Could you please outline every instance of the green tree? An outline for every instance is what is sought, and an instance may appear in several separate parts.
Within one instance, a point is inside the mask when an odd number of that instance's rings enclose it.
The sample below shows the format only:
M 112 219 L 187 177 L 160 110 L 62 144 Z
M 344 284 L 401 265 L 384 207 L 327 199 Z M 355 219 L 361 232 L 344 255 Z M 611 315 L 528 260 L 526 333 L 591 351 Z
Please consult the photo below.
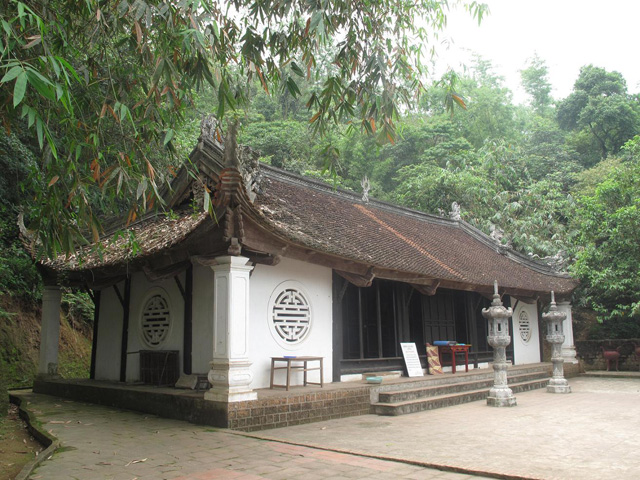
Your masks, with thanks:
M 467 108 L 463 115 L 454 115 L 452 119 L 468 142 L 477 149 L 481 149 L 486 141 L 503 140 L 509 143 L 517 143 L 520 139 L 520 133 L 523 129 L 524 124 L 521 110 L 513 104 L 511 91 L 503 85 L 503 78 L 496 74 L 490 61 L 485 60 L 480 57 L 476 57 L 469 71 L 469 75 L 459 78 L 458 89 L 464 99 Z
M 449 2 L 445 0 L 393 0 L 353 2 L 347 0 L 315 1 L 236 0 L 230 3 L 213 0 L 188 0 L 177 2 L 158 0 L 112 1 L 88 0 L 8 0 L 0 5 L 2 32 L 0 44 L 0 100 L 2 121 L 10 130 L 28 129 L 42 153 L 37 174 L 32 180 L 37 196 L 31 211 L 31 224 L 49 255 L 73 250 L 89 230 L 95 239 L 101 231 L 96 212 L 96 193 L 135 199 L 128 216 L 132 219 L 157 201 L 157 188 L 163 180 L 163 161 L 173 150 L 172 141 L 191 101 L 193 91 L 207 82 L 216 92 L 216 114 L 221 117 L 247 100 L 251 83 L 258 80 L 266 92 L 282 91 L 293 97 L 300 96 L 300 78 L 315 84 L 305 102 L 313 115 L 311 119 L 316 130 L 323 133 L 331 124 L 348 120 L 383 139 L 393 139 L 398 112 L 412 103 L 423 82 L 422 51 L 444 26 Z M 465 6 L 474 17 L 481 19 L 486 7 L 474 1 Z M 330 52 L 324 47 L 334 44 L 338 47 Z
M 567 134 L 559 128 L 554 118 L 541 117 L 536 115 L 530 120 L 524 133 L 521 145 L 521 150 L 525 168 L 533 181 L 539 181 L 545 179 L 550 179 L 562 185 L 562 190 L 566 192 L 574 180 L 575 174 L 582 170 L 579 160 L 579 154 L 567 140 Z
M 576 143 L 583 143 L 589 139 L 599 152 L 601 160 L 611 154 L 615 155 L 625 143 L 640 131 L 640 117 L 637 105 L 627 93 L 626 81 L 619 72 L 607 72 L 605 69 L 589 65 L 582 68 L 574 86 L 573 92 L 558 104 L 557 116 L 560 127 L 566 130 L 581 133 L 588 133 L 588 137 L 579 135 L 575 137 Z M 583 163 L 587 166 L 593 166 L 597 160 L 586 158 Z M 582 148 L 588 152 L 592 147 Z
M 592 194 L 580 197 L 575 223 L 579 231 L 578 248 L 573 272 L 580 279 L 584 301 L 589 307 L 596 311 L 601 321 L 617 323 L 620 331 L 629 334 L 628 329 L 632 329 L 635 335 L 640 334 L 640 271 L 637 260 L 640 256 L 640 242 L 637 237 L 640 226 L 640 158 L 637 154 L 610 171 L 601 181 Z M 640 137 L 636 136 L 624 149 L 636 151 L 640 145 Z
M 539 58 L 537 54 L 529 60 L 528 67 L 520 71 L 521 79 L 521 83 L 524 89 L 531 98 L 530 104 L 536 114 L 541 116 L 545 116 L 549 114 L 553 100 L 551 96 L 551 84 L 548 78 L 548 69 L 545 61 Z

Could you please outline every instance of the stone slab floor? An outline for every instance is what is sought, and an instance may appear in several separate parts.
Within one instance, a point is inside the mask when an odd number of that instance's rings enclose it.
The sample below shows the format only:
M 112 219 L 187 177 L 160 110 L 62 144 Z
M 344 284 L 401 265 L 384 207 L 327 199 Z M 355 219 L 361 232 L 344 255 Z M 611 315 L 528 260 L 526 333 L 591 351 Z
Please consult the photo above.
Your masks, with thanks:
M 505 408 L 487 407 L 484 401 L 397 417 L 363 416 L 259 432 L 261 437 L 332 448 L 346 452 L 357 452 L 436 465 L 452 466 L 477 472 L 491 472 L 510 476 L 543 479 L 615 480 L 640 478 L 640 376 L 637 372 L 625 378 L 581 377 L 569 379 L 573 392 L 569 394 L 550 394 L 544 389 L 517 394 L 517 407 Z
M 44 395 L 19 393 L 42 424 L 63 442 L 64 448 L 39 466 L 30 479 L 62 479 L 301 479 L 462 479 L 485 474 L 497 478 L 570 479 L 640 479 L 640 376 L 633 378 L 570 378 L 573 393 L 566 395 L 547 394 L 543 389 L 517 395 L 518 406 L 511 408 L 492 408 L 481 402 L 397 417 L 362 416 L 260 432 L 256 434 L 239 434 L 107 407 L 78 403 Z M 466 474 L 432 469 L 427 466 L 450 467 Z
M 62 442 L 62 448 L 38 466 L 29 478 L 33 480 L 150 479 L 198 480 L 221 479 L 253 480 L 266 479 L 282 480 L 287 479 L 317 480 L 322 479 L 367 479 L 384 480 L 407 479 L 461 480 L 479 477 L 390 461 L 258 439 L 230 432 L 118 409 L 70 401 L 50 396 L 23 392 L 16 393 L 43 427 Z

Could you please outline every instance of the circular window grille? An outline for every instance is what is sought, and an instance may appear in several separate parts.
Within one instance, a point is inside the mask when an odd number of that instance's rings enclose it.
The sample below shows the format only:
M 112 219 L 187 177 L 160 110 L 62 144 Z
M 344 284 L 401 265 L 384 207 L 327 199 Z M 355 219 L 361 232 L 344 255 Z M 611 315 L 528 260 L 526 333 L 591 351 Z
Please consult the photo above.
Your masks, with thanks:
M 520 312 L 519 319 L 519 330 L 521 338 L 524 343 L 528 343 L 531 338 L 531 327 L 529 319 L 527 312 L 523 310 Z
M 142 322 L 141 326 L 143 339 L 150 347 L 157 347 L 165 340 L 168 334 L 170 325 L 170 311 L 166 300 L 158 294 L 151 297 L 146 303 L 142 315 Z
M 273 304 L 272 311 L 272 318 L 273 326 L 278 337 L 281 341 L 288 345 L 293 345 L 301 342 L 306 338 L 311 326 L 311 311 L 309 303 L 306 297 L 300 290 L 293 288 L 285 288 L 276 298 Z

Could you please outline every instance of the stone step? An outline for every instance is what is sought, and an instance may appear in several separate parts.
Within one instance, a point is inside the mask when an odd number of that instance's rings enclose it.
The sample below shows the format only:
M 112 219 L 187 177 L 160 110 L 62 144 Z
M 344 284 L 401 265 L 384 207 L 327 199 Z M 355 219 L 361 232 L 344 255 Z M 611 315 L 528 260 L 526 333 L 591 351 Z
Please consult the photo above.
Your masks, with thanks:
M 385 403 L 379 402 L 371 405 L 372 413 L 388 416 L 395 416 L 446 407 L 481 400 L 485 400 L 489 392 L 490 387 L 423 398 L 419 398 L 391 403 Z M 548 377 L 514 383 L 509 385 L 514 394 L 525 391 L 547 387 Z
M 481 370 L 473 370 L 468 373 L 458 370 L 457 374 L 431 375 L 409 382 L 394 384 L 388 384 L 384 383 L 376 389 L 381 393 L 429 387 L 440 385 L 449 385 L 473 381 L 486 380 L 493 380 L 494 376 L 493 369 L 490 368 Z M 508 368 L 508 376 L 511 377 L 521 375 L 539 373 L 543 373 L 549 377 L 551 374 L 551 364 L 532 364 L 534 365 L 513 366 Z
M 437 396 L 487 388 L 492 387 L 494 380 L 493 375 L 489 378 L 474 378 L 464 382 L 460 382 L 429 386 L 386 392 L 380 392 L 378 402 L 381 403 L 396 403 L 420 398 Z M 522 374 L 516 375 L 509 375 L 508 380 L 509 384 L 514 383 L 520 383 L 528 381 L 543 379 L 548 380 L 548 372 L 544 371 L 533 371 Z

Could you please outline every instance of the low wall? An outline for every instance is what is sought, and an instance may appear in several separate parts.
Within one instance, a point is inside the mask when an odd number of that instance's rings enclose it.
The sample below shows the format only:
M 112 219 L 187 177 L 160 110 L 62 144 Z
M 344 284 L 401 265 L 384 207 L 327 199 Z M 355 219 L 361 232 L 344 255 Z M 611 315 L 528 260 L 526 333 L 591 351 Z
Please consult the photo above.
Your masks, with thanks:
M 634 344 L 640 346 L 640 339 L 608 339 L 606 340 L 597 340 L 575 341 L 576 350 L 582 366 L 585 371 L 600 370 L 606 370 L 606 362 L 603 357 L 601 347 L 610 350 L 619 349 L 620 356 L 618 364 L 619 370 L 628 371 L 637 371 L 639 367 L 638 359 L 635 354 L 635 349 Z M 615 368 L 614 364 L 611 368 Z

